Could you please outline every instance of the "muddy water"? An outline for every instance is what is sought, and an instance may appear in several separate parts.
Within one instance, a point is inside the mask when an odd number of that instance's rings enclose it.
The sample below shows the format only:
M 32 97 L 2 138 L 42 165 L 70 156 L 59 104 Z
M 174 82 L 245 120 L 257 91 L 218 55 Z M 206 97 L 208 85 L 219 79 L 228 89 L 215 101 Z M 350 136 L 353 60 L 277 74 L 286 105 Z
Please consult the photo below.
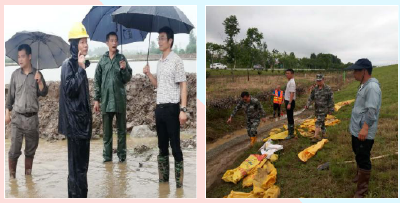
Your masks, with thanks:
M 176 189 L 174 171 L 174 161 L 172 155 L 170 155 L 170 179 L 169 183 L 158 183 L 158 172 L 156 159 L 158 154 L 157 143 L 157 138 L 131 138 L 127 137 L 127 144 L 128 148 L 127 161 L 124 163 L 118 163 L 118 156 L 114 154 L 112 163 L 102 163 L 102 140 L 92 140 L 90 148 L 90 158 L 88 174 L 88 197 L 95 198 L 188 198 L 196 198 L 196 149 L 183 149 L 183 154 L 185 162 L 184 181 L 183 189 Z M 9 180 L 8 161 L 8 156 L 6 156 L 5 171 L 5 196 L 12 198 L 67 198 L 67 179 L 68 175 L 67 150 L 67 140 L 51 143 L 41 140 L 40 141 L 33 165 L 33 172 L 31 177 L 24 175 L 24 155 L 19 158 L 17 169 L 17 176 L 16 180 Z M 141 154 L 134 152 L 134 147 L 141 146 L 143 143 L 152 149 Z M 10 145 L 10 140 L 6 138 L 5 143 L 6 152 L 8 152 Z M 114 148 L 116 145 L 116 139 L 113 140 Z

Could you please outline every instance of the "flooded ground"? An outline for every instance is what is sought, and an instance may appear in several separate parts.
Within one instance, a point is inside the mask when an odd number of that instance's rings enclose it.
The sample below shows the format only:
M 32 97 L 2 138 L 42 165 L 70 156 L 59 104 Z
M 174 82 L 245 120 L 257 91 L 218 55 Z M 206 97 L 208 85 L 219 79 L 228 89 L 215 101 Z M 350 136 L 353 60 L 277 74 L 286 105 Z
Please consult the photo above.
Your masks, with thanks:
M 102 140 L 92 140 L 90 147 L 90 158 L 88 176 L 88 198 L 95 198 L 196 198 L 196 149 L 183 149 L 184 163 L 184 181 L 183 188 L 177 190 L 175 185 L 174 164 L 174 160 L 172 155 L 170 155 L 170 183 L 158 183 L 157 155 L 158 153 L 156 137 L 148 138 L 127 138 L 128 153 L 126 163 L 118 163 L 118 156 L 114 154 L 112 163 L 102 163 L 102 153 L 103 147 Z M 18 161 L 16 180 L 9 180 L 8 161 L 8 156 L 5 156 L 5 197 L 10 198 L 67 198 L 67 179 L 68 175 L 67 152 L 67 142 L 66 140 L 53 143 L 47 142 L 41 139 L 35 157 L 33 165 L 33 172 L 31 177 L 24 175 L 24 157 L 22 154 Z M 133 149 L 142 145 L 147 145 L 150 149 L 140 154 Z M 5 143 L 6 154 L 10 146 L 10 140 L 6 138 Z M 182 139 L 188 139 L 190 135 L 181 135 Z M 116 136 L 114 136 L 114 149 L 116 146 Z

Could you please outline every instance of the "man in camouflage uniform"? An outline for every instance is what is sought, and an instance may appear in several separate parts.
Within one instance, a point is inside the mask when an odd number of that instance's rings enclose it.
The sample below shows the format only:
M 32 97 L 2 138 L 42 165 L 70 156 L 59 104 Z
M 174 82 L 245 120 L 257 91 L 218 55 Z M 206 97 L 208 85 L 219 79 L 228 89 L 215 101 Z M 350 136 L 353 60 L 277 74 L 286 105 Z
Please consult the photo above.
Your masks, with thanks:
M 243 107 L 244 107 L 247 119 L 247 128 L 248 136 L 250 137 L 251 145 L 252 146 L 253 146 L 256 140 L 257 130 L 258 127 L 260 123 L 260 121 L 261 117 L 263 122 L 266 122 L 266 114 L 262 106 L 262 105 L 258 99 L 254 98 L 251 97 L 248 92 L 242 92 L 241 95 L 242 100 L 236 106 L 227 122 L 228 123 L 230 123 L 232 119 L 237 112 L 237 111 Z
M 313 142 L 320 140 L 319 133 L 322 129 L 322 139 L 324 136 L 326 131 L 325 124 L 325 119 L 327 115 L 327 114 L 331 114 L 334 112 L 334 108 L 333 93 L 331 89 L 328 85 L 324 84 L 324 78 L 322 74 L 317 74 L 316 77 L 316 81 L 317 85 L 314 86 L 309 97 L 305 108 L 308 109 L 310 105 L 314 100 L 315 104 L 315 114 L 317 121 L 316 119 L 315 126 L 315 134 L 313 138 Z

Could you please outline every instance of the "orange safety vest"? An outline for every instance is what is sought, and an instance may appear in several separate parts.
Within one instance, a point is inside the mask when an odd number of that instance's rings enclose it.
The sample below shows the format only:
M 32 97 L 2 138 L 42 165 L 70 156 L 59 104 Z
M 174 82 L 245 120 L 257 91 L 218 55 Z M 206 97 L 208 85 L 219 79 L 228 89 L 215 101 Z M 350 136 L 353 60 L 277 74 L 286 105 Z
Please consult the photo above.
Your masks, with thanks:
M 275 90 L 274 99 L 273 98 L 273 103 L 280 104 L 282 104 L 283 98 L 283 91 L 279 91 L 278 93 L 278 90 Z

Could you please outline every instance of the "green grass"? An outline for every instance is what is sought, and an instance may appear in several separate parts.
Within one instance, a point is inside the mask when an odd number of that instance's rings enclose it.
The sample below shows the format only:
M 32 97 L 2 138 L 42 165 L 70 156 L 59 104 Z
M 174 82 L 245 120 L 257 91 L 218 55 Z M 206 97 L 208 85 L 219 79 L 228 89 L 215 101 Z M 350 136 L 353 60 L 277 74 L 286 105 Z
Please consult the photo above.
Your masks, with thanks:
M 337 112 L 334 115 L 341 120 L 340 124 L 327 128 L 327 133 L 329 141 L 316 155 L 304 163 L 298 159 L 297 154 L 312 144 L 308 138 L 304 138 L 300 136 L 297 140 L 281 141 L 277 143 L 284 145 L 284 149 L 279 152 L 279 158 L 275 165 L 278 172 L 276 185 L 281 188 L 281 193 L 280 197 L 295 198 L 304 197 L 311 197 L 316 198 L 320 197 L 345 198 L 353 196 L 357 185 L 351 182 L 355 172 L 355 163 L 344 163 L 344 161 L 349 161 L 354 160 L 354 156 L 351 146 L 351 137 L 348 128 L 352 108 L 353 104 L 342 108 Z M 395 154 L 398 149 L 398 73 L 397 65 L 394 65 L 385 67 L 374 69 L 372 75 L 380 81 L 382 93 L 382 103 L 378 127 L 374 145 L 371 154 L 372 158 L 382 155 L 390 155 L 380 159 L 372 160 L 372 172 L 369 187 L 369 192 L 367 197 L 394 198 L 398 198 L 398 156 Z M 231 190 L 249 192 L 252 188 L 242 189 L 241 182 L 236 185 L 229 183 L 224 183 L 207 191 L 207 197 L 222 197 L 228 194 Z M 360 82 L 354 81 L 340 91 L 334 93 L 334 98 L 335 102 L 354 99 Z M 236 168 L 250 153 L 255 153 L 262 143 L 258 143 L 251 149 L 246 151 L 238 157 L 234 164 L 228 168 Z M 318 171 L 317 166 L 330 161 L 330 170 Z

